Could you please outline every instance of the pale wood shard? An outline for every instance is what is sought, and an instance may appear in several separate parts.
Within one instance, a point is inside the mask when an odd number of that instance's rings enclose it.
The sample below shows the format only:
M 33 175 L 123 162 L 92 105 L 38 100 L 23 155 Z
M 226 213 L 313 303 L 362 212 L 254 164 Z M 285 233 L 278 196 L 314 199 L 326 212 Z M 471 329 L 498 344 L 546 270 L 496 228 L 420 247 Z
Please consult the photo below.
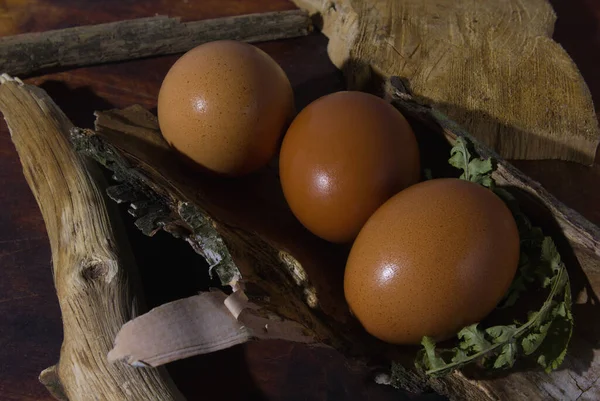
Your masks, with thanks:
M 249 302 L 243 291 L 236 291 L 229 296 L 217 289 L 174 301 L 160 306 L 126 323 L 116 336 L 114 348 L 108 354 L 109 361 L 123 360 L 134 366 L 150 366 L 155 367 L 184 358 L 214 352 L 257 339 L 278 339 L 308 344 L 312 344 L 316 341 L 313 336 L 305 333 L 304 327 L 293 321 L 283 320 L 278 316 L 273 318 L 263 317 L 258 306 Z
M 38 203 L 45 222 L 52 252 L 54 281 L 62 313 L 64 336 L 59 363 L 41 373 L 40 380 L 57 399 L 74 401 L 83 400 L 180 400 L 181 396 L 168 377 L 157 370 L 141 370 L 120 364 L 109 364 L 105 356 L 111 348 L 114 337 L 122 325 L 133 317 L 137 302 L 131 288 L 133 261 L 123 237 L 119 237 L 119 223 L 109 214 L 102 191 L 102 175 L 97 167 L 75 152 L 70 145 L 66 135 L 73 125 L 43 90 L 2 75 L 0 79 L 0 110 L 4 115 L 22 164 L 25 177 Z
M 172 18 L 161 16 L 55 30 L 38 33 L 29 33 L 0 38 L 0 73 L 23 76 L 51 68 L 60 67 L 75 67 L 121 61 L 153 56 L 182 53 L 202 43 L 224 39 L 257 42 L 305 36 L 310 31 L 310 21 L 307 14 L 300 10 L 251 14 L 182 23 L 179 18 Z
M 600 138 L 600 131 L 589 90 L 576 66 L 562 47 L 551 39 L 556 16 L 547 0 L 462 0 L 449 2 L 413 0 L 295 0 L 296 4 L 312 13 L 319 13 L 323 20 L 323 31 L 330 39 L 328 51 L 333 64 L 344 69 L 352 86 L 361 87 L 378 75 L 388 78 L 393 75 L 407 78 L 415 95 L 443 112 L 506 159 L 563 159 L 592 165 Z

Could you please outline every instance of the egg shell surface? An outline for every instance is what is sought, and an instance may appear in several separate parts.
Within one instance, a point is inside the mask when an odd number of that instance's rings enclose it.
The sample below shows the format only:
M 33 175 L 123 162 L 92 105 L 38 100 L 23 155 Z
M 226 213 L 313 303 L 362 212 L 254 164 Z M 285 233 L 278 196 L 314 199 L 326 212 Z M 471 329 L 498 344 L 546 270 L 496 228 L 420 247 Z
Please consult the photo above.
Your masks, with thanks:
M 186 53 L 172 66 L 163 81 L 158 98 L 158 118 L 161 131 L 165 139 L 185 157 L 208 170 L 219 174 L 237 176 L 253 172 L 265 165 L 276 154 L 280 139 L 294 113 L 294 101 L 291 85 L 284 71 L 270 56 L 256 47 L 246 43 L 233 41 L 216 41 L 200 45 Z
M 386 342 L 398 344 L 418 344 L 425 335 L 440 341 L 453 336 L 463 327 L 480 321 L 492 311 L 507 291 L 515 275 L 519 259 L 519 233 L 513 217 L 505 203 L 490 190 L 477 184 L 457 179 L 436 179 L 417 184 L 399 193 L 379 208 L 364 226 L 353 245 L 347 263 L 344 280 L 344 292 L 350 309 L 369 333 Z
M 390 197 L 408 186 L 418 182 L 420 175 L 420 157 L 417 142 L 411 127 L 399 111 L 379 97 L 362 92 L 346 91 L 330 94 L 318 99 L 301 111 L 291 124 L 283 140 L 279 162 L 281 182 L 285 197 L 293 213 L 303 225 L 315 234 L 331 242 L 344 243 L 352 241 L 373 212 Z

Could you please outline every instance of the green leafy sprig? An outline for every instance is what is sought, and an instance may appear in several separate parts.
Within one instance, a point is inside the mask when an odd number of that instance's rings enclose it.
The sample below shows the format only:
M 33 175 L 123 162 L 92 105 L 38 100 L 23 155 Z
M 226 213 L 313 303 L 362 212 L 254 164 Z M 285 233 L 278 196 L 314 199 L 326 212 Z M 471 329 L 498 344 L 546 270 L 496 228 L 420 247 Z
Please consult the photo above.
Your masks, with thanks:
M 450 349 L 439 349 L 432 338 L 424 337 L 421 343 L 423 348 L 417 356 L 416 365 L 425 371 L 429 376 L 440 377 L 471 363 L 480 363 L 487 367 L 495 369 L 504 369 L 511 368 L 517 359 L 523 355 L 533 357 L 548 373 L 558 367 L 564 359 L 573 329 L 572 303 L 568 273 L 552 239 L 544 235 L 539 227 L 534 227 L 521 211 L 515 198 L 506 189 L 496 188 L 492 174 L 496 168 L 494 160 L 480 158 L 473 149 L 472 144 L 460 136 L 451 151 L 450 164 L 463 171 L 460 178 L 488 187 L 504 200 L 512 212 L 519 228 L 521 251 L 518 273 L 499 308 L 508 308 L 514 306 L 522 293 L 542 289 L 547 290 L 547 297 L 539 309 L 529 313 L 526 322 L 493 326 L 485 328 L 478 323 L 465 327 L 459 331 L 457 345 Z

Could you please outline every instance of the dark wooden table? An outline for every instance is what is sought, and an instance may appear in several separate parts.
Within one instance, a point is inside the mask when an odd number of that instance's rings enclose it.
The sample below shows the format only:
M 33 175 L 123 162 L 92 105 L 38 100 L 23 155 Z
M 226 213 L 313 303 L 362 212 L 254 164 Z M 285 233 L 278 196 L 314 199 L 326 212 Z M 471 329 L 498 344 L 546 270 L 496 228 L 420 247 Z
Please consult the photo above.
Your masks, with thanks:
M 50 250 L 42 218 L 21 172 L 21 167 L 3 119 L 0 123 L 0 336 L 0 398 L 4 400 L 52 400 L 37 378 L 40 371 L 58 360 L 62 336 L 60 312 L 52 283 Z M 172 364 L 169 370 L 189 400 L 235 399 L 290 400 L 397 400 L 407 398 L 385 387 L 373 384 L 361 369 L 351 365 L 334 351 L 318 350 L 283 342 L 260 342 Z M 165 14 L 191 20 L 258 12 L 292 9 L 294 5 L 285 0 L 239 1 L 229 0 L 182 1 L 150 0 L 139 2 L 112 0 L 100 2 L 93 0 L 21 0 L 0 3 L 0 35 L 6 35 Z M 56 101 L 77 126 L 92 127 L 94 110 L 128 106 L 137 103 L 151 109 L 156 108 L 156 98 L 162 78 L 177 57 L 162 57 L 137 61 L 51 73 L 27 80 L 43 87 Z M 198 265 L 203 263 L 186 245 L 163 234 L 151 239 L 143 237 L 129 223 L 130 233 L 151 307 L 192 293 L 208 283 Z M 300 108 L 315 98 L 343 87 L 343 80 L 326 55 L 327 39 L 316 33 L 308 37 L 259 45 L 281 64 L 295 87 Z M 597 0 L 553 0 L 558 15 L 555 36 L 579 66 L 595 98 L 597 112 L 600 105 L 600 4 Z M 597 163 L 591 167 L 556 161 L 520 161 L 515 164 L 544 185 L 560 199 L 600 226 L 600 167 L 597 156 Z M 240 384 L 234 387 L 227 383 L 232 379 Z

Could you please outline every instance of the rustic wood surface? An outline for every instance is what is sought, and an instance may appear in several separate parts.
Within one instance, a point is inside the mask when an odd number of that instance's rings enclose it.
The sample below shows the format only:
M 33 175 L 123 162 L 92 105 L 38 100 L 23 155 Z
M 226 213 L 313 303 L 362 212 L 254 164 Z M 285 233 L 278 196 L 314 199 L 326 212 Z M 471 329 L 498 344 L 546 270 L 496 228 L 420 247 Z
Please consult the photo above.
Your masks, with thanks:
M 51 400 L 50 396 L 37 380 L 39 372 L 57 360 L 62 339 L 62 324 L 52 281 L 49 245 L 40 212 L 24 179 L 17 157 L 3 121 L 0 125 L 0 181 L 3 187 L 0 193 L 0 261 L 3 275 L 0 285 L 0 392 L 6 400 Z M 189 399 L 246 399 L 250 394 L 259 399 L 398 399 L 388 389 L 365 383 L 363 376 L 346 365 L 345 361 L 335 352 L 309 349 L 299 345 L 276 342 L 252 344 L 174 364 L 168 368 Z M 0 34 L 4 35 L 152 16 L 156 13 L 182 17 L 187 20 L 260 12 L 292 9 L 294 5 L 284 0 L 177 2 L 155 0 L 135 4 L 123 2 L 23 0 L 0 4 Z M 77 125 L 92 127 L 92 110 L 126 106 L 137 103 L 154 109 L 160 81 L 176 57 L 155 59 L 55 73 L 30 80 L 43 86 Z M 172 240 L 166 235 L 150 240 L 131 229 L 134 246 L 147 252 L 137 263 L 146 267 L 143 279 L 153 304 L 192 294 L 207 283 L 195 285 L 197 271 L 182 267 L 190 260 L 200 263 L 185 244 Z M 281 63 L 299 92 L 301 107 L 318 96 L 342 87 L 342 79 L 328 60 L 325 39 L 317 34 L 304 38 L 260 45 Z M 600 55 L 600 40 L 597 34 L 600 24 L 600 4 L 594 0 L 562 1 L 553 2 L 559 16 L 555 36 L 579 66 L 597 102 L 600 98 L 600 77 L 595 75 Z M 517 162 L 517 166 L 540 182 L 556 196 L 595 223 L 600 225 L 600 166 L 589 168 L 564 162 Z M 238 389 L 226 388 L 225 374 L 234 365 L 241 384 Z M 161 252 L 149 252 L 159 240 Z M 173 276 L 164 276 L 164 266 L 168 266 Z
M 411 91 L 418 97 L 435 106 L 505 158 L 536 160 L 547 159 L 561 159 L 591 165 L 600 141 L 600 132 L 589 91 L 571 58 L 552 38 L 556 16 L 548 0 L 465 0 L 448 2 L 413 0 L 338 0 L 326 2 L 319 0 L 295 0 L 296 4 L 310 11 L 318 11 L 322 20 L 323 32 L 330 38 L 329 54 L 334 64 L 347 71 L 352 85 L 359 88 L 383 77 L 400 76 L 410 80 Z

